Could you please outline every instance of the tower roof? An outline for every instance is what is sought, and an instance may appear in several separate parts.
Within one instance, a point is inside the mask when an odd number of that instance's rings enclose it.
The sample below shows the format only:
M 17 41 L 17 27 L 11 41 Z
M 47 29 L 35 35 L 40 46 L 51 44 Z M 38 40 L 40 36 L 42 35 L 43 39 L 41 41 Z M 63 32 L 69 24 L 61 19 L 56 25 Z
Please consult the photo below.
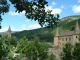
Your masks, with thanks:
M 78 33 L 79 33 L 79 27 L 78 20 L 77 20 L 75 28 L 75 32 Z
M 78 21 L 76 21 L 75 31 L 74 29 L 74 31 L 64 32 L 59 34 L 58 32 L 58 28 L 57 27 L 56 32 L 55 36 L 68 36 L 76 34 L 80 34 L 80 31 Z
M 8 31 L 11 32 L 11 27 L 9 25 Z
M 55 36 L 59 36 L 58 27 L 57 27 Z

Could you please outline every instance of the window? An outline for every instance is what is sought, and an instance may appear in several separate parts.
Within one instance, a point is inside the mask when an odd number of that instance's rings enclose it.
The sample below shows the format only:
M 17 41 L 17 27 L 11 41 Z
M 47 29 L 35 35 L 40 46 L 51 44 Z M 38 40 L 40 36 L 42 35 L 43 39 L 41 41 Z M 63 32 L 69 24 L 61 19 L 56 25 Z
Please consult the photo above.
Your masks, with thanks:
M 66 40 L 67 42 L 67 37 Z
M 64 41 L 64 38 L 62 38 L 62 41 Z
M 76 37 L 77 39 L 77 36 Z
M 69 41 L 71 41 L 71 38 L 69 38 Z

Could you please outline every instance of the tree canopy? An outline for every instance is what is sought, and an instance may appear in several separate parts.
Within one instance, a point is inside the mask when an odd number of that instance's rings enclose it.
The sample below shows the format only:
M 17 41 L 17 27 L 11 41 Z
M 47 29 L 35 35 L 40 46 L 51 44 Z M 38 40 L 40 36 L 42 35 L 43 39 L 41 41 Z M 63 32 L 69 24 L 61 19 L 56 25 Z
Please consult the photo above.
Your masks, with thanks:
M 52 10 L 48 10 L 46 11 L 45 9 L 47 5 L 48 7 L 48 2 L 45 0 L 9 0 L 14 6 L 16 8 L 16 12 L 17 10 L 19 14 L 20 12 L 25 11 L 25 14 L 26 18 L 36 21 L 38 21 L 38 22 L 42 27 L 46 26 L 47 27 L 53 27 L 55 23 L 56 26 L 57 24 L 57 23 L 59 20 L 59 16 L 57 13 L 56 15 L 52 14 L 51 13 Z M 0 0 L 0 21 L 2 21 L 2 17 L 1 19 L 2 14 L 9 12 L 10 3 L 9 5 L 8 0 Z
M 30 60 L 47 60 L 48 58 L 48 48 L 53 47 L 48 44 L 43 42 L 44 43 L 39 42 L 38 36 L 37 38 L 35 35 L 34 40 L 35 41 L 29 42 L 28 43 L 28 39 L 25 38 L 27 37 L 23 37 L 20 41 L 17 48 L 18 50 L 17 49 L 18 52 L 23 54 L 27 56 Z
M 77 42 L 73 45 L 70 44 L 72 43 L 66 43 L 62 50 L 62 52 L 60 56 L 62 60 L 80 60 L 80 34 L 79 36 L 78 39 L 79 37 L 79 42 Z
M 72 46 L 68 41 L 63 48 L 61 54 L 61 59 L 64 60 L 72 60 L 72 51 L 71 53 L 72 49 Z

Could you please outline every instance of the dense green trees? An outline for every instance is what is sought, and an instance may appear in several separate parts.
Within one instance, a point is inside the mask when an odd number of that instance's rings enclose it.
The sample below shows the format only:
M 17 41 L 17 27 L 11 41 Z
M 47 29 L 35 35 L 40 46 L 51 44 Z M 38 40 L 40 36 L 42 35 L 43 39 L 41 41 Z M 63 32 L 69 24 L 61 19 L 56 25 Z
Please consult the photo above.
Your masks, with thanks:
M 9 53 L 9 52 L 13 50 L 13 46 L 14 48 L 17 44 L 17 38 L 15 37 L 8 37 L 7 35 L 3 35 L 5 36 L 0 37 L 0 60 L 2 59 L 3 56 L 3 58 L 8 57 Z M 14 52 L 13 51 L 13 53 L 14 53 Z
M 72 60 L 72 46 L 69 42 L 65 44 L 65 47 L 63 47 L 63 51 L 61 53 L 61 60 Z
M 72 25 L 70 31 L 74 31 L 75 29 L 75 24 L 73 27 Z
M 53 36 L 53 32 L 52 34 L 53 29 L 48 29 L 43 28 L 39 29 L 31 30 L 27 31 L 27 30 L 19 32 L 13 33 L 12 36 L 15 36 L 19 39 L 23 38 L 25 35 L 27 37 L 29 41 L 33 40 L 34 39 L 34 35 L 37 35 L 35 36 L 39 37 L 40 41 L 53 42 L 53 38 L 52 40 Z
M 0 60 L 1 60 L 3 56 L 3 58 L 6 57 L 10 59 L 15 59 L 20 60 L 24 57 L 27 57 L 32 60 L 39 60 L 37 59 L 42 60 L 56 60 L 56 58 L 53 54 L 49 55 L 48 54 L 48 48 L 49 48 L 53 47 L 48 44 L 44 42 L 39 42 L 39 38 L 35 36 L 33 40 L 34 41 L 27 41 L 29 40 L 25 37 L 24 37 L 18 41 L 16 38 L 17 37 L 8 37 L 6 34 L 4 37 L 3 35 L 0 39 Z M 80 58 L 80 54 L 79 56 L 80 52 L 80 42 L 77 43 L 76 42 L 74 46 L 73 47 L 70 43 L 66 43 L 64 47 L 63 48 L 63 52 L 61 54 L 61 60 L 74 60 L 72 59 L 77 60 L 79 60 Z M 20 53 L 20 55 L 18 57 L 14 58 L 13 57 L 14 53 Z
M 15 37 L 11 36 L 13 37 L 7 37 L 9 36 L 5 35 L 1 37 L 0 40 L 0 60 L 2 60 L 2 58 L 5 60 L 6 58 L 4 57 L 7 57 L 7 59 L 16 60 L 14 59 L 21 60 L 25 57 L 27 57 L 31 60 L 39 60 L 37 59 L 42 60 L 49 60 L 49 59 L 55 60 L 56 57 L 53 55 L 49 56 L 48 53 L 48 48 L 52 48 L 53 47 L 45 42 L 39 42 L 39 38 L 35 36 L 33 40 L 34 41 L 27 41 L 29 40 L 25 37 L 24 37 L 19 40 Z M 14 57 L 14 53 L 19 53 L 20 55 L 16 57 Z M 55 59 L 53 59 L 53 58 L 54 58 Z
M 76 60 L 80 60 L 80 43 L 76 43 L 74 47 L 74 51 L 72 52 L 73 54 L 73 59 Z
M 56 56 L 52 53 L 49 57 L 49 60 L 57 60 Z
M 61 54 L 61 59 L 64 60 L 80 60 L 80 36 L 79 38 L 79 42 L 75 43 L 76 44 L 72 47 L 73 46 L 69 43 L 66 43 L 64 47 L 63 48 L 63 52 Z
M 52 47 L 50 45 L 43 42 L 42 43 L 40 42 L 39 41 L 38 37 L 34 37 L 34 41 L 30 42 L 28 42 L 28 38 L 27 40 L 25 37 L 21 39 L 18 45 L 18 48 L 17 48 L 19 52 L 20 53 L 24 54 L 26 56 L 31 60 L 39 60 L 37 59 L 42 60 L 47 60 L 48 58 L 48 48 Z
M 56 60 L 56 58 L 52 53 L 49 57 L 48 52 L 48 48 L 52 47 L 48 44 L 44 42 L 39 42 L 39 38 L 35 36 L 33 40 L 34 41 L 27 41 L 29 40 L 25 37 L 20 40 L 17 42 L 16 39 L 17 41 L 16 37 L 9 37 L 5 35 L 6 36 L 2 36 L 0 39 L 0 60 L 3 58 L 1 57 L 5 58 L 3 57 L 8 57 L 10 59 L 19 59 L 19 60 L 23 58 L 23 57 L 27 57 L 32 60 L 39 60 L 37 59 L 42 60 Z M 80 54 L 79 56 L 80 52 L 80 42 L 78 43 L 77 43 L 72 47 L 73 46 L 69 43 L 66 43 L 65 47 L 63 47 L 63 51 L 61 55 L 61 60 L 74 60 L 72 59 L 77 60 L 79 60 L 80 58 Z M 13 58 L 13 54 L 16 52 L 16 53 L 20 53 L 20 56 L 16 57 L 18 58 Z M 17 43 L 12 43 L 12 42 L 16 42 Z
M 79 38 L 79 42 L 75 44 L 74 48 L 72 54 L 73 52 L 73 59 L 76 60 L 80 60 L 80 34 L 78 40 Z
M 1 57 L 6 57 L 9 51 L 9 47 L 5 44 L 3 40 L 0 38 L 0 60 L 3 58 Z

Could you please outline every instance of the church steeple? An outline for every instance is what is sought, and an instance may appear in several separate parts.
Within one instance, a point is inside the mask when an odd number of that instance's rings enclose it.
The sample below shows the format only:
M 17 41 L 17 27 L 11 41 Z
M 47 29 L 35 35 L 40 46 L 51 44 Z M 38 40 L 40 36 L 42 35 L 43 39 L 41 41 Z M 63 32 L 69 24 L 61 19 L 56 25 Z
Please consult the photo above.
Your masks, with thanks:
M 77 20 L 75 28 L 76 33 L 79 33 L 79 25 Z
M 56 32 L 55 36 L 59 36 L 58 27 L 56 28 Z
M 12 33 L 10 25 L 7 31 L 8 36 L 12 37 L 11 36 L 11 31 Z

